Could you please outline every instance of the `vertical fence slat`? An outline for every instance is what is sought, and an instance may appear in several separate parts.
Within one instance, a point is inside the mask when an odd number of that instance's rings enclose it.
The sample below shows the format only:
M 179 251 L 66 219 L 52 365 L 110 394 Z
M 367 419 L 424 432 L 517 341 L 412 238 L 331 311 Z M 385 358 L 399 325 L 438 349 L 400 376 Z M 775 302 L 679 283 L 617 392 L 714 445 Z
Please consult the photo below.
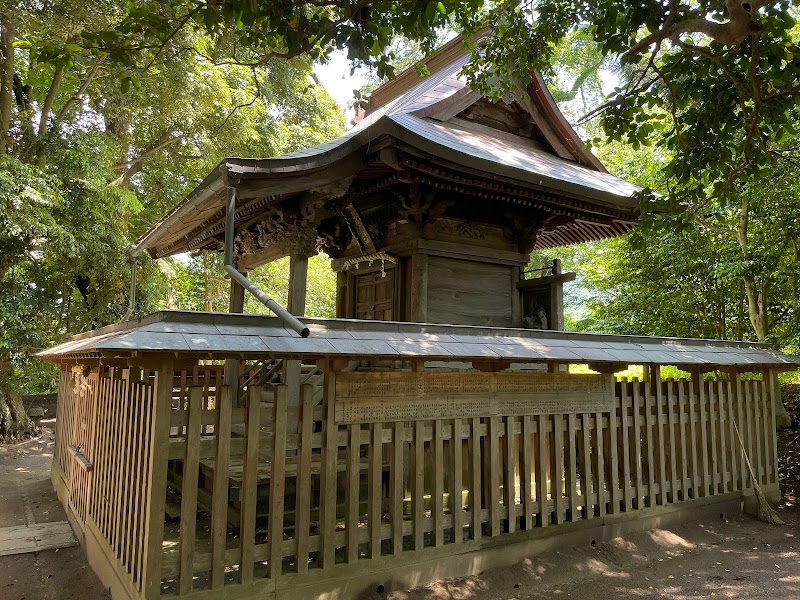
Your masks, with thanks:
M 630 433 L 629 426 L 628 407 L 630 402 L 630 398 L 628 394 L 628 384 L 626 379 L 623 379 L 619 385 L 620 393 L 620 421 L 621 425 L 620 434 L 622 439 L 623 469 L 623 490 L 624 510 L 628 511 L 632 510 L 633 503 L 631 481 Z
M 260 410 L 263 389 L 254 385 L 248 388 L 246 422 L 246 440 L 241 491 L 240 535 L 241 552 L 240 573 L 240 581 L 244 584 L 252 584 L 254 569 L 254 555 L 258 477 L 260 419 Z
M 753 486 L 758 482 L 758 469 L 755 450 L 756 446 L 754 438 L 754 411 L 752 391 L 752 381 L 743 381 L 745 393 L 745 407 L 746 415 L 744 425 L 740 430 L 746 437 L 746 442 L 747 454 L 754 471 L 753 476 L 756 480 L 750 485 Z
M 661 505 L 666 505 L 668 497 L 667 493 L 666 460 L 666 441 L 665 430 L 666 426 L 664 412 L 664 399 L 661 375 L 661 370 L 659 365 L 653 365 L 653 370 L 652 385 L 655 386 L 655 398 L 656 420 L 657 432 L 655 438 L 658 448 L 658 465 L 659 489 L 658 500 Z
M 752 381 L 754 404 L 754 439 L 756 447 L 757 473 L 761 485 L 766 483 L 765 476 L 766 472 L 765 459 L 766 452 L 761 450 L 764 446 L 765 439 L 763 435 L 765 432 L 762 425 L 765 420 L 763 416 L 763 410 L 764 398 L 760 381 Z
M 559 524 L 563 523 L 565 514 L 564 473 L 564 414 L 555 414 L 553 417 L 553 441 L 552 445 L 553 459 L 551 462 L 551 485 L 552 495 L 554 498 L 555 522 Z
M 702 372 L 698 370 L 696 372 L 700 413 L 700 438 L 702 469 L 702 496 L 709 496 L 709 487 L 713 488 L 710 472 L 709 439 L 708 431 L 710 422 L 710 418 L 707 409 L 707 405 L 709 400 L 706 391 L 706 387 Z
M 685 380 L 680 380 L 676 382 L 677 386 L 677 393 L 679 416 L 679 437 L 681 464 L 680 499 L 684 501 L 688 499 L 688 491 L 690 487 L 688 457 L 690 454 L 688 447 L 687 431 L 689 418 L 688 411 L 690 408 L 687 403 L 686 385 L 690 383 Z
M 140 491 L 144 489 L 147 478 L 146 465 L 143 458 L 147 459 L 150 450 L 146 441 L 150 434 L 152 425 L 153 398 L 154 390 L 150 382 L 143 387 L 142 403 L 139 408 L 138 427 L 135 446 L 134 487 L 135 491 L 130 504 L 131 509 L 134 514 L 133 526 L 132 553 L 132 576 L 138 586 L 141 580 L 143 549 L 141 542 L 144 532 L 146 515 L 144 509 L 145 499 Z
M 655 480 L 655 470 L 657 465 L 655 463 L 654 432 L 653 401 L 650 384 L 650 381 L 643 382 L 646 432 L 645 436 L 647 447 L 647 464 L 648 486 L 648 498 L 647 505 L 651 507 L 656 505 Z
M 453 474 L 452 475 L 452 489 L 450 490 L 451 498 L 450 503 L 453 522 L 453 542 L 457 544 L 463 542 L 463 500 L 462 496 L 463 486 L 463 456 L 462 423 L 461 419 L 453 419 L 453 431 L 451 439 L 452 459 Z
M 677 401 L 677 397 L 675 393 L 675 385 L 673 381 L 666 382 L 667 389 L 666 403 L 668 414 L 669 463 L 670 467 L 670 501 L 675 503 L 678 499 L 678 459 L 676 437 L 676 419 L 675 410 L 680 409 L 680 405 Z
M 606 466 L 604 446 L 604 422 L 603 413 L 598 413 L 595 413 L 595 434 L 594 438 L 595 446 L 595 471 L 597 488 L 596 489 L 597 501 L 599 512 L 601 518 L 605 516 L 607 511 L 607 503 L 608 499 L 606 491 Z
M 548 505 L 547 493 L 548 489 L 548 439 L 547 426 L 548 416 L 541 414 L 537 416 L 537 431 L 538 443 L 537 452 L 535 458 L 537 465 L 536 488 L 539 511 L 540 524 L 543 528 L 549 525 L 550 517 L 550 511 Z
M 768 393 L 767 380 L 767 374 L 763 372 L 759 387 L 759 395 L 761 399 L 761 413 L 763 456 L 764 472 L 762 481 L 764 485 L 770 483 L 772 470 L 770 465 L 771 459 L 771 450 L 770 445 L 771 437 L 770 426 L 771 420 L 769 412 L 770 397 Z
M 346 515 L 345 524 L 346 530 L 347 562 L 353 563 L 359 560 L 358 535 L 360 488 L 360 437 L 361 425 L 352 423 L 348 428 L 348 436 L 346 454 L 346 482 L 345 497 Z
M 474 540 L 480 540 L 482 535 L 481 494 L 481 471 L 482 467 L 481 462 L 481 418 L 472 418 L 472 434 L 470 442 L 471 450 L 471 485 L 469 494 L 470 500 L 470 508 L 472 512 L 472 536 Z
M 581 417 L 581 473 L 582 477 L 581 482 L 581 489 L 583 497 L 584 511 L 583 518 L 587 519 L 592 517 L 594 513 L 593 509 L 592 492 L 593 479 L 592 475 L 591 454 L 591 413 L 583 413 Z
M 765 485 L 769 483 L 769 450 L 768 439 L 769 437 L 768 424 L 769 419 L 768 414 L 766 389 L 763 379 L 755 381 L 756 392 L 759 398 L 758 409 L 759 424 L 760 426 L 757 436 L 760 442 L 759 446 L 762 452 L 762 484 Z
M 269 550 L 268 573 L 269 577 L 274 578 L 279 577 L 282 573 L 282 556 L 284 513 L 285 475 L 288 386 L 284 385 L 279 385 L 276 390 L 272 423 L 273 429 L 272 470 L 270 476 L 270 487 L 268 529 Z
M 643 438 L 641 411 L 641 401 L 639 391 L 639 383 L 635 378 L 631 383 L 632 392 L 634 439 L 635 478 L 636 476 L 635 487 L 636 493 L 635 508 L 640 509 L 643 507 L 644 494 L 644 478 L 642 464 L 642 436 Z
M 192 589 L 193 575 L 193 561 L 196 529 L 197 497 L 198 489 L 200 437 L 202 422 L 202 388 L 192 387 L 189 394 L 188 411 L 188 419 L 185 436 L 186 446 L 186 452 L 184 460 L 181 494 L 180 541 L 179 595 L 188 594 Z
M 403 511 L 404 489 L 404 468 L 403 449 L 404 443 L 402 439 L 404 428 L 400 421 L 393 424 L 391 479 L 390 493 L 392 504 L 391 516 L 392 520 L 393 551 L 396 556 L 403 551 Z
M 373 423 L 371 431 L 371 443 L 369 447 L 368 503 L 368 524 L 370 532 L 369 555 L 372 559 L 381 557 L 382 489 L 383 428 L 381 423 Z
M 621 500 L 620 496 L 619 473 L 620 472 L 618 438 L 619 418 L 620 412 L 618 399 L 615 398 L 612 410 L 609 415 L 609 441 L 611 457 L 611 484 L 610 513 L 615 514 L 619 512 Z M 624 419 L 624 413 L 622 415 Z
M 717 385 L 718 411 L 718 434 L 717 438 L 719 446 L 719 454 L 721 466 L 721 486 L 720 491 L 725 494 L 728 490 L 727 486 L 730 475 L 728 468 L 728 444 L 726 438 L 726 426 L 728 417 L 726 400 L 724 390 L 724 382 L 718 380 Z
M 731 472 L 730 489 L 732 491 L 739 489 L 740 482 L 739 467 L 737 463 L 738 450 L 738 443 L 735 432 L 734 423 L 735 416 L 734 411 L 735 403 L 734 388 L 730 377 L 725 383 L 726 391 L 726 403 L 728 438 L 729 442 L 728 447 Z
M 424 546 L 424 488 L 425 466 L 424 435 L 424 421 L 418 420 L 414 422 L 414 441 L 413 462 L 414 470 L 412 500 L 414 543 L 414 550 L 421 550 Z
M 714 382 L 708 382 L 709 414 L 709 443 L 711 450 L 711 468 L 712 472 L 711 485 L 711 493 L 715 494 L 719 492 L 718 475 L 720 475 L 717 445 L 718 438 L 717 431 L 719 422 L 719 399 L 716 392 Z
M 337 498 L 337 465 L 338 443 L 337 439 L 338 427 L 335 420 L 335 386 L 336 374 L 333 368 L 332 361 L 327 361 L 325 366 L 323 399 L 324 403 L 324 415 L 325 447 L 323 457 L 324 462 L 321 477 L 321 488 L 320 511 L 321 528 L 320 532 L 321 542 L 320 563 L 323 568 L 332 567 L 335 563 L 336 508 Z
M 516 530 L 517 520 L 516 485 L 516 466 L 518 453 L 516 439 L 516 418 L 509 415 L 506 419 L 505 440 L 505 470 L 503 487 L 504 497 L 504 502 L 507 509 L 507 532 L 512 533 Z
M 576 413 L 569 413 L 567 425 L 567 447 L 568 451 L 567 476 L 567 485 L 569 489 L 569 497 L 570 521 L 577 521 L 579 501 L 577 492 L 578 486 L 578 468 L 577 445 Z
M 531 458 L 532 446 L 531 447 L 532 425 L 532 417 L 528 415 L 522 416 L 521 451 L 521 460 L 520 487 L 521 498 L 523 506 L 524 524 L 524 528 L 528 530 L 532 529 L 535 524 L 534 506 L 532 497 L 533 469 Z
M 310 519 L 312 477 L 311 470 L 313 422 L 314 389 L 313 385 L 302 385 L 301 390 L 301 414 L 299 460 L 296 481 L 296 501 L 295 538 L 297 542 L 296 564 L 298 573 L 302 573 L 308 570 Z M 255 507 L 256 498 L 253 502 Z
M 217 418 L 217 424 L 215 430 L 217 449 L 215 460 L 212 494 L 211 534 L 212 556 L 212 563 L 210 576 L 212 589 L 220 589 L 224 586 L 225 566 L 225 554 L 227 538 L 227 515 L 229 492 L 229 467 L 230 447 L 231 415 L 233 392 L 230 385 L 223 385 L 217 388 L 216 406 Z
M 769 393 L 767 397 L 769 414 L 769 426 L 770 430 L 768 454 L 772 463 L 771 470 L 771 483 L 777 484 L 779 480 L 778 471 L 777 437 L 776 416 L 776 404 L 782 401 L 781 396 L 781 392 L 776 370 L 771 369 L 764 372 L 763 376 L 767 384 L 767 389 Z
M 431 508 L 432 512 L 434 529 L 433 543 L 436 548 L 444 544 L 444 440 L 443 421 L 440 419 L 436 419 L 433 425 L 433 474 L 432 497 Z
M 153 600 L 160 596 L 161 578 L 162 549 L 167 481 L 167 461 L 169 442 L 169 428 L 172 392 L 174 364 L 173 360 L 167 359 L 162 362 L 156 375 L 156 381 L 151 433 L 148 443 L 150 447 L 148 470 L 148 483 L 146 487 L 146 522 L 144 543 L 143 578 L 144 597 L 148 600 Z
M 694 499 L 700 497 L 701 485 L 701 479 L 699 458 L 698 451 L 698 398 L 697 377 L 693 374 L 692 380 L 689 386 L 689 401 L 690 431 L 692 478 L 691 498 Z
M 501 462 L 499 449 L 500 439 L 500 418 L 494 416 L 488 419 L 488 435 L 487 440 L 488 444 L 489 464 L 489 492 L 487 500 L 489 504 L 491 536 L 496 536 L 500 534 L 500 524 L 501 520 L 500 509 L 500 478 Z

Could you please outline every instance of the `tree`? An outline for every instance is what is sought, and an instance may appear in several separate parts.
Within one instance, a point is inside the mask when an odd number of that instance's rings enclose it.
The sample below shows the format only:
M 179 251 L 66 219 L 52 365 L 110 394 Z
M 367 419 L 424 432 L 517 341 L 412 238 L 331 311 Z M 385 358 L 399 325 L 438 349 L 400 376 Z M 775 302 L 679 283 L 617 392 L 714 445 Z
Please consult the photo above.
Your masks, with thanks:
M 600 110 L 604 131 L 614 139 L 624 139 L 635 145 L 647 142 L 655 131 L 664 131 L 659 141 L 672 155 L 668 168 L 671 184 L 667 207 L 676 208 L 682 201 L 703 204 L 712 196 L 731 191 L 740 179 L 752 175 L 782 153 L 781 142 L 795 130 L 787 115 L 794 111 L 800 95 L 794 84 L 800 77 L 800 55 L 791 0 L 733 0 L 681 3 L 674 0 L 623 1 L 609 0 L 560 0 L 500 1 L 492 3 L 443 1 L 407 2 L 400 5 L 384 0 L 255 3 L 232 0 L 211 3 L 187 1 L 177 3 L 160 1 L 130 5 L 113 29 L 80 36 L 82 46 L 132 64 L 130 49 L 159 49 L 191 24 L 202 26 L 212 37 L 235 39 L 225 58 L 241 63 L 260 64 L 272 58 L 304 54 L 324 58 L 333 47 L 346 48 L 353 62 L 376 65 L 379 78 L 391 74 L 394 55 L 388 48 L 397 34 L 432 47 L 436 29 L 448 24 L 468 33 L 488 24 L 494 33 L 484 46 L 475 49 L 474 59 L 467 70 L 476 88 L 499 97 L 509 89 L 516 91 L 530 81 L 530 67 L 549 70 L 558 43 L 576 30 L 585 31 L 598 45 L 602 54 L 619 58 L 631 74 Z
M 0 137 L 3 147 L 0 168 L 0 315 L 4 326 L 0 334 L 0 435 L 30 429 L 18 404 L 18 391 L 47 392 L 54 372 L 30 360 L 31 353 L 57 342 L 68 334 L 104 325 L 122 317 L 126 309 L 129 272 L 127 252 L 136 237 L 193 187 L 224 155 L 274 155 L 324 141 L 340 133 L 344 121 L 336 104 L 312 81 L 310 59 L 278 60 L 251 67 L 222 61 L 229 39 L 214 39 L 197 27 L 186 27 L 157 48 L 132 49 L 126 62 L 80 45 L 79 41 L 115 26 L 126 9 L 126 3 L 60 2 L 56 4 L 0 3 Z M 164 305 L 166 287 L 162 271 L 153 261 L 141 260 L 136 312 L 152 312 Z

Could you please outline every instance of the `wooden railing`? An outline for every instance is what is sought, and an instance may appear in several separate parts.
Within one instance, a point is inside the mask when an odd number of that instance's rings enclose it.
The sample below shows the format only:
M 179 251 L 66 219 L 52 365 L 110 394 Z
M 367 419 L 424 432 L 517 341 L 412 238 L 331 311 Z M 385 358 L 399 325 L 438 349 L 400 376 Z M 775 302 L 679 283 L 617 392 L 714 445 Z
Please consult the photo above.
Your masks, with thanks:
M 742 454 L 745 449 L 761 486 L 777 484 L 777 461 L 770 378 L 746 381 L 735 371 L 724 381 L 689 380 L 610 382 L 608 405 L 588 403 L 585 412 L 561 395 L 542 402 L 544 391 L 526 401 L 520 382 L 538 385 L 537 374 L 513 374 L 512 396 L 457 398 L 431 407 L 423 392 L 407 392 L 422 407 L 379 412 L 362 396 L 357 407 L 338 377 L 352 387 L 375 381 L 381 373 L 340 373 L 330 361 L 321 364 L 322 384 L 301 383 L 308 373 L 266 387 L 247 385 L 244 406 L 234 406 L 239 385 L 225 386 L 223 365 L 162 372 L 110 368 L 96 374 L 91 409 L 85 396 L 76 396 L 73 373 L 63 372 L 56 460 L 68 484 L 71 507 L 96 535 L 127 580 L 130 597 L 189 596 L 204 590 L 279 591 L 314 581 L 312 572 L 331 574 L 357 563 L 385 566 L 402 555 L 408 568 L 449 546 L 475 547 L 482 538 L 522 539 L 534 530 L 625 513 L 638 514 L 660 506 L 744 493 L 753 486 Z M 66 448 L 78 442 L 95 469 L 90 474 L 78 467 Z M 507 383 L 504 373 L 470 374 L 479 384 L 483 377 L 498 389 Z M 420 372 L 400 376 L 418 387 L 439 374 Z M 82 439 L 78 413 L 93 421 L 91 441 Z M 173 520 L 158 520 L 165 511 Z
M 742 381 L 738 374 L 729 381 L 667 381 L 656 385 L 640 382 L 617 382 L 612 410 L 601 412 L 495 415 L 364 423 L 339 423 L 336 417 L 336 372 L 326 369 L 324 400 L 315 407 L 313 386 L 302 386 L 294 394 L 300 401 L 290 406 L 291 385 L 279 385 L 272 397 L 264 397 L 260 388 L 250 388 L 247 408 L 231 409 L 224 404 L 225 387 L 218 388 L 213 416 L 199 388 L 189 389 L 188 431 L 171 439 L 170 457 L 176 458 L 172 482 L 181 497 L 180 538 L 166 548 L 162 572 L 166 590 L 186 595 L 199 586 L 250 585 L 259 580 L 401 554 L 526 530 L 744 490 L 752 486 L 733 427 L 736 420 L 760 484 L 776 483 L 776 475 L 771 406 L 764 381 Z M 197 506 L 211 533 L 207 538 L 195 537 Z M 219 423 L 219 435 L 211 431 L 205 423 Z

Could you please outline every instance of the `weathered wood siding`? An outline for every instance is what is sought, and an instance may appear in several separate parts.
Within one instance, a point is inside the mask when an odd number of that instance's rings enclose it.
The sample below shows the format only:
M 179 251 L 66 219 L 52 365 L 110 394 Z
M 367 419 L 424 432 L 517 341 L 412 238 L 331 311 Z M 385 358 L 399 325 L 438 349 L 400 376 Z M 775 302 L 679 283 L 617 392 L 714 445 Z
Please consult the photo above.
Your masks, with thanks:
M 512 300 L 511 267 L 507 265 L 499 265 L 435 256 L 429 256 L 428 261 L 427 292 L 427 322 L 462 325 L 473 325 L 505 327 L 512 325 Z

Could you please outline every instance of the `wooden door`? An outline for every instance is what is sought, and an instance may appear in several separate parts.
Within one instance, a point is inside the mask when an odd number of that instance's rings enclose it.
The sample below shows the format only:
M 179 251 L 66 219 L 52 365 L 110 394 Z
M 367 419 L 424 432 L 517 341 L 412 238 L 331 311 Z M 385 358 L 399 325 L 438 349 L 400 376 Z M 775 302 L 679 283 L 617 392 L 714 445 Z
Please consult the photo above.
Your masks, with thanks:
M 352 282 L 354 293 L 353 317 L 357 319 L 376 320 L 394 320 L 395 316 L 395 270 L 393 267 L 380 270 L 354 274 Z

